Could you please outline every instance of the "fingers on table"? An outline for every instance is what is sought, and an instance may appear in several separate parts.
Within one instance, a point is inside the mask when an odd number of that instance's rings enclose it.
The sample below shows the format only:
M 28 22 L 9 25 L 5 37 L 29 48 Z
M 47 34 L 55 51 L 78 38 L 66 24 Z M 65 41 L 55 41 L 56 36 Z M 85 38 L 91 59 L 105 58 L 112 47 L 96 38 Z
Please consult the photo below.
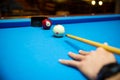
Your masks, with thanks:
M 76 60 L 80 60 L 84 59 L 85 56 L 83 55 L 77 54 L 70 52 L 68 53 L 70 57 Z
M 79 53 L 82 55 L 88 55 L 88 52 L 81 50 L 79 50 Z
M 67 60 L 59 59 L 59 62 L 66 65 L 77 67 L 79 63 L 78 61 L 72 60 Z

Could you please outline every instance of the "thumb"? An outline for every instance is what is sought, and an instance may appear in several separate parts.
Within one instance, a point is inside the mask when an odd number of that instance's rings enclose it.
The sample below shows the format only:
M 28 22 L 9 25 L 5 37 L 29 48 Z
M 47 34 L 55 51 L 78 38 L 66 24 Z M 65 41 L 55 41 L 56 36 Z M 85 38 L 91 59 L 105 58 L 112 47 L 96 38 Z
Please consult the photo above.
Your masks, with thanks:
M 106 42 L 104 42 L 104 45 L 108 45 L 108 43 Z

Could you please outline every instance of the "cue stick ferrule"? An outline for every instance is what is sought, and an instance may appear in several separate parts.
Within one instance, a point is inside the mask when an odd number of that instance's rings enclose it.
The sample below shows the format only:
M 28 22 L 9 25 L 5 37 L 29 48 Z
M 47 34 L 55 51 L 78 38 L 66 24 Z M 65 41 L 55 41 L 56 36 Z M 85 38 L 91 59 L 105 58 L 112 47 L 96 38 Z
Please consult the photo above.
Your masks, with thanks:
M 101 47 L 109 51 L 120 55 L 120 49 L 110 46 L 106 45 L 96 42 L 83 38 L 75 36 L 70 34 L 66 34 L 67 37 L 80 41 L 86 43 L 97 47 Z

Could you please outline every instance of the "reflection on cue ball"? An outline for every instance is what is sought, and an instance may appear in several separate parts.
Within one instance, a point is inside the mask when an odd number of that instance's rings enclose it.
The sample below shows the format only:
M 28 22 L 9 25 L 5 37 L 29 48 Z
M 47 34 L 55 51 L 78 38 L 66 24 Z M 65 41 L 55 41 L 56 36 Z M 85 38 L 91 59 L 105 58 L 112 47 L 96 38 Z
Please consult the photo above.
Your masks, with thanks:
M 56 37 L 62 37 L 64 35 L 65 31 L 64 26 L 60 25 L 55 25 L 53 29 L 54 35 Z

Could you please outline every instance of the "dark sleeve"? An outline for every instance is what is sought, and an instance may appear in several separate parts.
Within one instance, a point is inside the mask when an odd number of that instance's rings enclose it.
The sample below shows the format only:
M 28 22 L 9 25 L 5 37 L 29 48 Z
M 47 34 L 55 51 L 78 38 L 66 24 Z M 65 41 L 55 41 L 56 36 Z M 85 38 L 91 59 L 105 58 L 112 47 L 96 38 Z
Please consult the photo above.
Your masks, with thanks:
M 112 64 L 108 64 L 102 67 L 102 68 L 98 74 L 97 80 L 105 80 L 105 79 L 117 74 L 118 73 L 120 72 L 120 64 L 116 63 L 110 63 Z

